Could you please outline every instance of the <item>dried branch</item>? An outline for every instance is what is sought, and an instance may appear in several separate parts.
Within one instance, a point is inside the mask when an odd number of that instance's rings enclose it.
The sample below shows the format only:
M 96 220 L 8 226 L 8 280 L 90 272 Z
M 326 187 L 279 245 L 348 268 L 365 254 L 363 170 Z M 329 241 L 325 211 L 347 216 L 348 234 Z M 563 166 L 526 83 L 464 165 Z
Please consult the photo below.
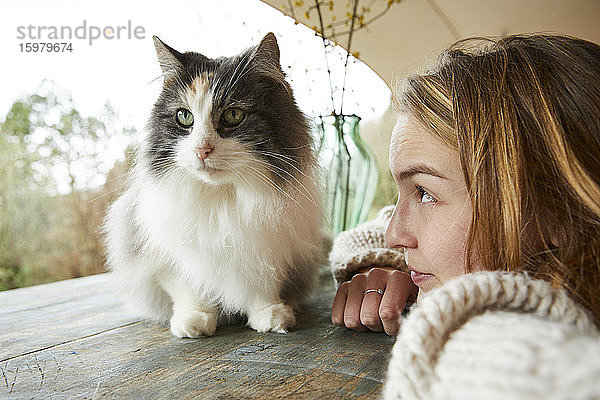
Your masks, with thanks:
M 340 109 L 340 115 L 343 115 L 343 106 L 345 89 L 346 85 L 347 69 L 349 59 L 352 40 L 353 34 L 355 32 L 354 27 L 356 16 L 356 12 L 358 5 L 358 0 L 355 0 L 353 9 L 351 26 L 350 27 L 350 33 L 348 37 L 347 50 L 344 67 L 344 75 L 342 89 L 342 93 Z
M 366 28 L 386 14 L 395 3 L 400 3 L 401 0 L 385 0 L 385 8 L 369 19 L 367 17 L 375 3 L 382 0 L 372 0 L 368 6 L 359 9 L 359 0 L 354 0 L 352 13 L 345 13 L 349 17 L 335 22 L 335 17 L 325 26 L 323 15 L 323 9 L 328 7 L 329 11 L 333 11 L 335 3 L 331 0 L 314 0 L 314 4 L 309 6 L 305 10 L 304 17 L 308 20 L 315 11 L 318 17 L 319 25 L 311 27 L 322 39 L 324 48 L 327 71 L 329 79 L 331 98 L 333 110 L 332 114 L 336 115 L 332 76 L 329 63 L 327 48 L 330 44 L 340 43 L 343 37 L 348 36 L 346 48 L 347 53 L 345 59 L 340 114 L 343 113 L 344 96 L 346 85 L 347 71 L 350 55 L 352 55 L 358 59 L 359 51 L 352 53 L 351 48 L 353 36 L 356 32 Z M 304 6 L 304 0 L 288 0 L 289 7 L 291 16 L 298 21 L 296 8 Z M 336 32 L 336 28 L 349 26 L 349 28 L 340 32 Z
M 331 71 L 329 66 L 329 62 L 327 54 L 327 46 L 326 39 L 325 35 L 321 35 L 322 39 L 327 71 L 328 73 L 330 88 L 330 92 L 332 104 L 332 113 L 335 113 L 335 106 L 334 93 L 332 84 Z M 321 12 L 319 0 L 315 0 L 317 12 L 318 12 L 320 27 L 321 25 L 321 32 L 324 32 L 323 25 L 322 13 Z
M 357 28 L 347 30 L 336 34 L 336 38 L 338 36 L 342 36 L 351 34 L 353 31 L 355 32 L 363 29 L 377 20 L 387 13 L 388 11 L 391 7 L 388 2 L 388 6 L 383 10 L 379 13 L 367 21 L 361 23 L 359 27 Z

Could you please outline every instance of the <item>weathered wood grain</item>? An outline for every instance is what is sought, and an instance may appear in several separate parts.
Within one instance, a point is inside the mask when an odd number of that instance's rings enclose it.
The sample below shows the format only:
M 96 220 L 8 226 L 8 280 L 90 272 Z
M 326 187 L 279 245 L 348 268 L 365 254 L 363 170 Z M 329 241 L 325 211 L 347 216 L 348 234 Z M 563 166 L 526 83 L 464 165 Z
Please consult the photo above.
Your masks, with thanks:
M 0 292 L 0 361 L 33 351 L 49 347 L 138 321 L 140 320 L 127 312 L 122 305 L 122 301 L 111 289 L 106 273 L 92 277 L 82 278 L 9 291 Z
M 0 398 L 17 399 L 100 399 L 168 399 L 172 398 L 193 399 L 278 399 L 315 399 L 376 398 L 380 391 L 393 339 L 382 334 L 356 332 L 333 326 L 330 321 L 330 309 L 333 293 L 330 277 L 325 279 L 322 286 L 304 306 L 295 328 L 286 335 L 271 333 L 260 334 L 238 323 L 220 326 L 214 337 L 198 339 L 179 339 L 172 336 L 167 328 L 139 321 L 122 307 L 108 285 L 106 276 L 100 276 L 12 291 L 23 304 L 19 305 L 9 292 L 1 293 L 0 305 L 8 298 L 10 312 L 0 314 L 0 345 Z M 46 294 L 47 304 L 40 300 Z M 79 291 L 87 296 L 75 295 Z

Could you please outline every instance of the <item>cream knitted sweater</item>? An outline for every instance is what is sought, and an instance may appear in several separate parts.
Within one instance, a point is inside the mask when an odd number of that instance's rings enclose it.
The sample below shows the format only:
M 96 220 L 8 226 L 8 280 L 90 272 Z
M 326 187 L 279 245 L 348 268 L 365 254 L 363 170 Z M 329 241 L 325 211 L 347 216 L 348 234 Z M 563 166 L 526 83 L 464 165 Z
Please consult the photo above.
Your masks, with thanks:
M 347 280 L 360 268 L 372 266 L 391 266 L 407 271 L 403 253 L 388 247 L 385 243 L 385 232 L 394 207 L 384 207 L 374 220 L 366 222 L 351 230 L 342 232 L 336 237 L 329 256 L 330 266 L 335 280 L 338 285 Z
M 564 291 L 553 288 L 546 282 L 529 278 L 525 275 L 500 272 L 480 272 L 462 276 L 432 291 L 415 305 L 403 322 L 393 349 L 383 393 L 384 399 L 600 399 L 600 335 L 585 310 L 576 304 Z M 377 218 L 337 237 L 330 255 L 331 267 L 338 283 L 357 269 L 369 265 L 403 265 L 402 254 L 386 247 L 383 238 L 390 209 L 384 209 Z

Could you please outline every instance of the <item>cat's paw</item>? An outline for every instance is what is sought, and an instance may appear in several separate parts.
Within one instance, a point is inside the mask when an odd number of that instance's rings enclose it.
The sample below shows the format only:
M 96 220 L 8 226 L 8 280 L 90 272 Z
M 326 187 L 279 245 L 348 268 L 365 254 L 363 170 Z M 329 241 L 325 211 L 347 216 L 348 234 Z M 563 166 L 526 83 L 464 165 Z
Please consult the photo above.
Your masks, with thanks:
M 205 336 L 212 336 L 215 332 L 217 324 L 217 313 L 213 312 L 207 312 L 196 310 L 189 310 L 185 312 L 175 313 L 171 319 L 170 324 L 170 328 L 173 335 L 182 338 L 197 338 Z
M 258 310 L 256 310 L 248 314 L 248 325 L 253 329 L 259 332 L 266 332 L 270 331 L 280 333 L 287 333 L 287 330 L 297 324 L 293 310 L 290 306 L 280 303 L 278 304 L 274 304 Z

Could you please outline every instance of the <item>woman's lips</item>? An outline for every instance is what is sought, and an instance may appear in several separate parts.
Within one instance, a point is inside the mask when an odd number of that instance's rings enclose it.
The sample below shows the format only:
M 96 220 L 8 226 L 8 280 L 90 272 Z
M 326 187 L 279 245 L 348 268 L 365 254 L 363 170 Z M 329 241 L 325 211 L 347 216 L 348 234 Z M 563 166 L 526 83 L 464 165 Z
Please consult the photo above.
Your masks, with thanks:
M 417 285 L 426 281 L 434 277 L 434 275 L 432 274 L 424 273 L 411 269 L 410 272 L 411 278 L 414 284 Z

